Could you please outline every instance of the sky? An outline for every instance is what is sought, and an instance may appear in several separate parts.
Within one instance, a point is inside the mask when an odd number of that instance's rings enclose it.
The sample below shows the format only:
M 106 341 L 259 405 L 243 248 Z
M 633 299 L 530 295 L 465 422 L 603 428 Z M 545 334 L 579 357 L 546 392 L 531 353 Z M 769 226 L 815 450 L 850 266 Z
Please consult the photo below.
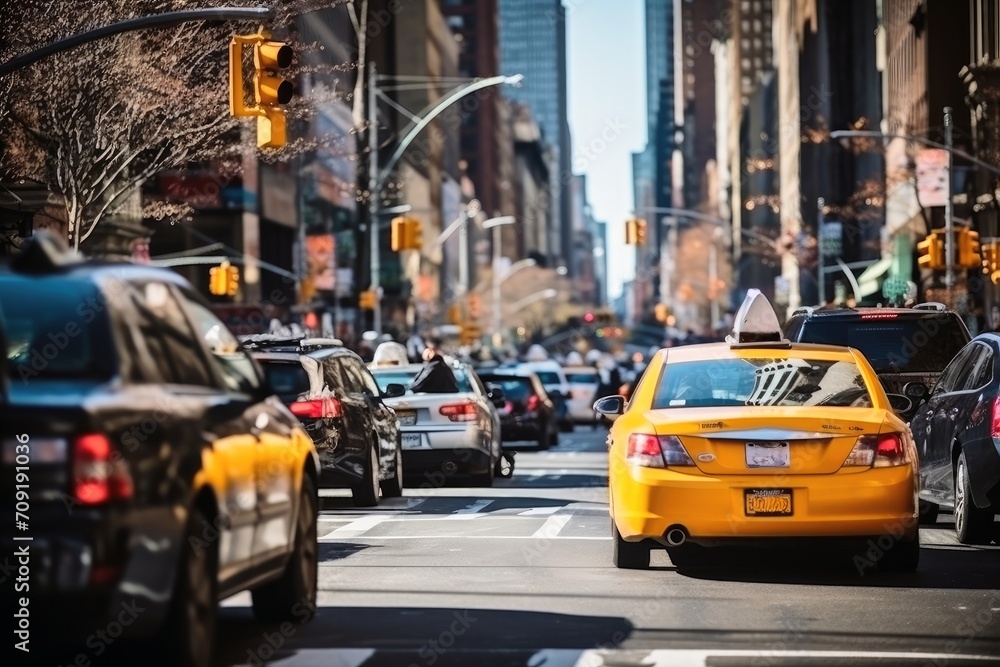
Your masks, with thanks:
M 624 222 L 632 212 L 633 198 L 631 154 L 643 149 L 646 142 L 644 0 L 564 0 L 568 21 L 568 58 L 569 120 L 572 137 L 572 160 L 574 172 L 587 174 L 588 198 L 597 220 L 608 223 L 609 297 L 620 295 L 622 282 L 634 276 L 634 251 L 624 244 Z

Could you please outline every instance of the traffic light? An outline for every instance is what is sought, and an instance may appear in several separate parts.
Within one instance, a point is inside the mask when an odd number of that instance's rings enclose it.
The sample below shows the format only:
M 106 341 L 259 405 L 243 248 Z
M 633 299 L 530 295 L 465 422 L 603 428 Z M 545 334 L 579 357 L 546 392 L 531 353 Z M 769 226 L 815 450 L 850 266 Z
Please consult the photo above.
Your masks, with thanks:
M 468 307 L 469 317 L 472 319 L 477 319 L 481 318 L 483 314 L 482 297 L 477 294 L 470 294 L 468 300 Z
M 460 306 L 458 304 L 454 304 L 449 307 L 447 311 L 446 318 L 449 324 L 460 324 L 462 320 L 462 315 Z
M 654 306 L 654 313 L 656 321 L 662 323 L 666 323 L 668 318 L 670 315 L 669 307 L 665 304 L 659 303 Z
M 422 225 L 418 220 L 404 216 L 400 216 L 393 219 L 391 223 L 391 244 L 392 250 L 398 252 L 404 250 L 418 250 L 422 248 Z
M 221 296 L 235 296 L 239 288 L 239 271 L 238 267 L 230 265 L 229 261 L 225 261 L 218 266 L 210 268 L 209 292 L 214 295 Z
M 1000 243 L 992 242 L 983 247 L 982 257 L 983 267 L 983 273 L 989 276 L 992 284 L 1000 284 Z
M 285 111 L 280 106 L 288 103 L 295 92 L 291 82 L 280 77 L 279 72 L 291 65 L 294 56 L 293 51 L 287 43 L 270 40 L 270 34 L 263 30 L 251 35 L 234 35 L 231 41 L 229 66 L 230 78 L 230 109 L 233 116 L 248 116 L 257 118 L 257 142 L 259 147 L 280 148 L 286 144 L 286 126 Z M 243 54 L 245 45 L 252 45 L 254 71 L 253 76 L 254 106 L 246 107 L 243 74 Z
M 460 344 L 465 345 L 470 345 L 482 338 L 483 334 L 482 328 L 478 324 L 472 323 L 466 323 L 462 325 L 460 333 Z
M 370 289 L 360 293 L 359 298 L 359 307 L 364 310 L 374 310 L 376 304 L 375 291 Z
M 982 265 L 981 248 L 979 237 L 979 233 L 969 228 L 964 227 L 958 230 L 958 264 L 963 267 L 968 268 L 978 268 Z
M 920 255 L 918 261 L 919 265 L 921 269 L 942 270 L 946 268 L 943 233 L 939 233 L 940 230 L 934 230 L 922 241 L 917 244 L 918 251 Z
M 640 218 L 633 218 L 626 221 L 626 244 L 641 246 L 646 244 L 646 233 L 647 225 L 646 221 Z

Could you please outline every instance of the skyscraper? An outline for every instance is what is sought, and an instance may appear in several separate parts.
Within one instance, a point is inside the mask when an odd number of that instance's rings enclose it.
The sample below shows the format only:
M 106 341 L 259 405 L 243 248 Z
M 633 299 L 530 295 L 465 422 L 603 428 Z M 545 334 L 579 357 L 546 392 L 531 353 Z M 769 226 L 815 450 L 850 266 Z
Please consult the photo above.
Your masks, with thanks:
M 529 106 L 542 131 L 544 140 L 552 149 L 553 161 L 550 180 L 553 224 L 549 232 L 553 258 L 571 267 L 572 240 L 570 195 L 572 187 L 571 154 L 568 120 L 566 30 L 566 16 L 561 0 L 499 0 L 500 66 L 502 75 L 522 74 L 525 78 L 521 88 L 510 87 L 505 92 L 511 98 Z

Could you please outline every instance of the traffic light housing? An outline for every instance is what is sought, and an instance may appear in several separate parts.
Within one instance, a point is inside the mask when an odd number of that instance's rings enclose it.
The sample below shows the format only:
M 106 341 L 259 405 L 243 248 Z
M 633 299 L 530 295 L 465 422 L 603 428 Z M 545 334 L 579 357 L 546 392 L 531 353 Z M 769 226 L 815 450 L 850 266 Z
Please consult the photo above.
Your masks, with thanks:
M 668 318 L 670 314 L 669 307 L 665 304 L 659 303 L 654 306 L 654 314 L 656 321 L 662 323 L 666 323 Z
M 393 219 L 391 223 L 391 244 L 392 250 L 397 252 L 405 250 L 421 250 L 423 241 L 422 238 L 422 226 L 419 220 L 402 216 Z
M 369 289 L 360 293 L 359 298 L 359 307 L 363 310 L 374 310 L 376 305 L 376 298 L 374 290 Z
M 640 218 L 632 218 L 626 221 L 626 244 L 641 246 L 646 245 L 646 237 L 647 225 L 646 221 Z
M 219 265 L 209 269 L 209 292 L 214 295 L 219 296 L 234 296 L 238 293 L 239 287 L 239 271 L 238 267 L 230 265 L 229 261 L 225 261 Z
M 979 239 L 979 233 L 969 228 L 964 227 L 958 230 L 958 265 L 967 268 L 977 268 L 982 265 L 981 246 Z
M 1000 243 L 992 242 L 983 247 L 982 257 L 983 269 L 983 273 L 988 275 L 993 284 L 1000 284 Z
M 934 230 L 922 241 L 918 242 L 917 246 L 919 254 L 918 262 L 921 269 L 942 270 L 946 268 L 944 248 L 944 238 L 943 233 L 939 230 Z
M 233 116 L 249 116 L 257 118 L 257 142 L 259 147 L 280 148 L 286 144 L 286 126 L 285 111 L 280 107 L 290 101 L 294 93 L 294 88 L 291 82 L 281 77 L 279 72 L 291 65 L 294 55 L 290 46 L 283 42 L 271 40 L 268 32 L 262 31 L 251 35 L 234 35 L 231 41 L 229 66 L 230 80 L 230 110 Z M 253 48 L 253 76 L 254 106 L 246 106 L 244 97 L 243 62 L 244 48 L 247 44 Z
M 478 324 L 472 323 L 466 323 L 462 325 L 459 337 L 461 345 L 470 345 L 477 341 L 481 340 L 483 333 L 482 329 Z

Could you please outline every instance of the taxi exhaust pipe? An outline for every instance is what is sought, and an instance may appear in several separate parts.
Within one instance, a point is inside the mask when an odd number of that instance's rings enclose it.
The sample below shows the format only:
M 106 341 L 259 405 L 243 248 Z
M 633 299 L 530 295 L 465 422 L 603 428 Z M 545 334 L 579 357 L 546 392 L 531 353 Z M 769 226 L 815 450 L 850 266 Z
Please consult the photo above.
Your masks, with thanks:
M 686 542 L 688 535 L 686 529 L 681 526 L 673 526 L 667 530 L 665 537 L 667 544 L 672 547 L 678 547 L 682 545 Z

